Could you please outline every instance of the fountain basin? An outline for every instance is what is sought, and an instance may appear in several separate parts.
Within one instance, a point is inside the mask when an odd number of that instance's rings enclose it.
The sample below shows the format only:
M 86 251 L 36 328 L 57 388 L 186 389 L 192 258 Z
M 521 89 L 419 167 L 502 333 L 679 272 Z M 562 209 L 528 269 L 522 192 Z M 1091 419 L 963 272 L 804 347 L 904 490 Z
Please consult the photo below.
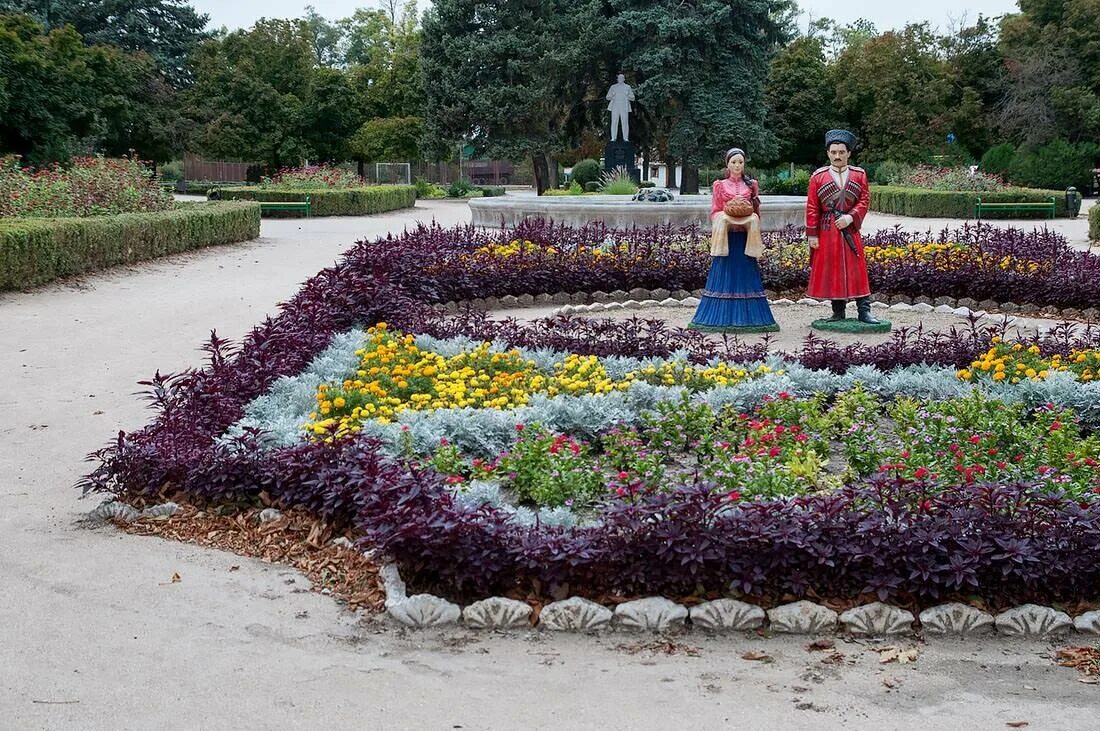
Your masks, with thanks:
M 696 225 L 704 229 L 710 229 L 711 199 L 709 195 L 677 196 L 672 202 L 633 202 L 626 196 L 601 195 L 591 196 L 553 196 L 508 195 L 485 198 L 476 198 L 469 201 L 473 225 L 491 228 L 515 226 L 526 219 L 548 219 L 560 224 L 577 227 L 596 222 L 618 229 L 664 225 L 683 226 Z M 805 196 L 761 196 L 761 222 L 763 231 L 777 231 L 791 225 L 802 227 L 805 223 Z

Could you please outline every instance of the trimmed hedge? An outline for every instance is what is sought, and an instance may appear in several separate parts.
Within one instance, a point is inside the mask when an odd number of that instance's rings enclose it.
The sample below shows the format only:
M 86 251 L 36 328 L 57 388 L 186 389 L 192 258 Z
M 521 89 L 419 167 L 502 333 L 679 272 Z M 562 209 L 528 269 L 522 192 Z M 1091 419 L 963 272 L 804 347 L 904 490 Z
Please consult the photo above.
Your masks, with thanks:
M 231 243 L 258 238 L 260 229 L 259 206 L 244 202 L 221 202 L 217 203 L 184 203 L 174 210 L 96 217 L 43 219 L 29 218 L 0 220 L 0 290 L 20 289 L 41 284 L 58 278 L 140 261 L 213 245 Z
M 494 197 L 503 196 L 507 193 L 503 186 L 498 186 L 484 185 L 476 188 L 481 191 L 483 197 Z
M 240 187 L 217 188 L 209 192 L 210 199 L 231 200 L 246 200 L 275 202 L 282 201 L 302 201 L 309 195 L 311 203 L 311 216 L 354 216 L 376 214 L 414 206 L 416 199 L 416 187 L 411 185 L 381 185 L 361 188 L 335 189 L 311 189 Z M 264 216 L 301 217 L 301 213 L 289 211 L 266 212 Z
M 1051 196 L 1055 198 L 1056 217 L 1066 217 L 1065 191 L 1044 190 L 1023 188 L 1012 188 L 995 192 L 943 191 L 905 187 L 871 185 L 871 211 L 911 217 L 950 218 L 970 219 L 974 217 L 974 209 L 979 197 L 985 202 L 1048 202 Z M 1045 218 L 1045 212 L 1017 212 L 1009 214 L 1014 218 Z M 983 218 L 989 216 L 1004 216 L 1004 213 L 983 213 Z
M 1100 240 L 1100 203 L 1098 203 L 1093 205 L 1089 212 L 1089 239 L 1095 241 Z

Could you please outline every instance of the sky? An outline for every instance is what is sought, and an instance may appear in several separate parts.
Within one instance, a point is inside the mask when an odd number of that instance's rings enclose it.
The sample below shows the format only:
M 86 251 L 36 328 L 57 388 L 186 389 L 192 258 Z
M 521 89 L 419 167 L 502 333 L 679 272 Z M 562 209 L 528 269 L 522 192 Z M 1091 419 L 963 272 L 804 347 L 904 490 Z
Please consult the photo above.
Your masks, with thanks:
M 799 7 L 804 11 L 799 24 L 804 30 L 810 16 L 815 18 L 826 17 L 845 23 L 864 18 L 873 22 L 879 31 L 903 27 L 906 23 L 929 21 L 934 28 L 945 30 L 958 25 L 960 21 L 973 22 L 979 14 L 994 16 L 1017 11 L 1016 0 L 923 0 L 919 2 L 900 2 L 888 0 L 798 0 Z M 293 18 L 302 16 L 306 5 L 312 4 L 320 15 L 332 19 L 349 16 L 357 7 L 378 7 L 377 0 L 226 0 L 191 0 L 191 4 L 201 12 L 209 14 L 211 27 L 226 26 L 233 29 L 249 26 L 261 17 Z M 420 0 L 421 11 L 428 5 L 428 0 Z

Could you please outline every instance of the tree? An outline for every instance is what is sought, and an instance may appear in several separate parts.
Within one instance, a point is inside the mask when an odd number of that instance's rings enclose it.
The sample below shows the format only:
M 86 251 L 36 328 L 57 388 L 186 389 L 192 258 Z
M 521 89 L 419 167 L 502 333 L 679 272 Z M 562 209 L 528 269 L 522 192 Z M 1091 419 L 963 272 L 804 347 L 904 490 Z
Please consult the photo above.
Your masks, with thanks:
M 437 0 L 425 16 L 422 32 L 422 61 L 426 86 L 426 137 L 446 149 L 463 140 L 469 140 L 479 151 L 510 159 L 530 156 L 535 171 L 536 187 L 540 195 L 550 182 L 546 154 L 569 147 L 563 128 L 573 106 L 583 103 L 572 91 L 578 77 L 583 77 L 589 56 L 588 43 L 597 24 L 595 0 L 566 3 L 562 0 L 533 3 L 526 0 L 506 0 L 489 4 L 473 0 Z
M 1074 142 L 1100 139 L 1100 22 L 1100 0 L 1020 0 L 1020 13 L 1003 17 L 1000 28 L 1000 46 L 1008 72 L 1002 91 L 1005 100 L 997 110 L 996 119 L 998 126 L 1014 139 L 1033 146 L 1061 138 Z M 1036 116 L 1033 125 L 1028 126 L 1028 116 Z
M 51 0 L 0 0 L 0 12 L 28 13 L 50 30 L 72 25 L 88 45 L 112 45 L 130 52 L 143 52 L 149 55 L 174 83 L 185 79 L 187 57 L 205 36 L 204 29 L 208 21 L 208 15 L 197 13 L 186 0 Z
M 195 83 L 186 93 L 187 110 L 196 129 L 192 139 L 199 149 L 212 156 L 264 161 L 274 168 L 289 164 L 298 164 L 312 152 L 305 135 L 303 110 L 311 93 L 315 63 L 309 29 L 303 21 L 263 20 L 247 31 L 239 31 L 206 42 L 197 49 L 194 63 Z
M 926 24 L 914 24 L 899 32 L 888 32 L 842 52 L 836 63 L 837 102 L 839 110 L 860 138 L 870 159 L 919 162 L 932 151 L 941 148 L 953 122 L 950 112 L 951 83 L 946 65 L 933 51 L 936 47 L 936 39 Z
M 423 134 L 422 120 L 418 117 L 405 117 L 403 118 L 377 118 L 364 122 L 349 142 L 353 158 L 366 162 L 385 161 L 404 161 L 420 159 L 419 145 Z
M 335 69 L 323 67 L 314 72 L 307 100 L 303 107 L 301 121 L 303 139 L 318 160 L 329 161 L 342 161 L 348 157 L 348 140 L 362 122 L 362 116 L 355 103 L 354 94 L 344 73 Z
M 777 138 L 776 159 L 803 164 L 813 164 L 822 161 L 824 132 L 838 125 L 838 115 L 835 109 L 835 82 L 825 58 L 825 48 L 822 40 L 812 36 L 802 36 L 779 52 L 770 65 L 766 89 L 769 126 Z
M 359 9 L 351 17 L 341 20 L 339 24 L 345 37 L 344 63 L 350 69 L 350 82 L 356 93 L 359 105 L 366 118 L 418 116 L 422 113 L 424 101 L 424 81 L 420 61 L 420 32 L 417 26 L 416 1 L 405 2 L 401 17 L 395 20 L 388 14 L 380 10 Z
M 685 162 L 685 180 L 680 189 L 690 191 L 696 186 L 697 166 L 721 156 L 721 151 L 736 144 L 760 159 L 770 157 L 775 151 L 775 138 L 765 125 L 766 109 L 764 81 L 771 56 L 790 36 L 794 5 L 786 0 L 749 0 L 733 5 L 725 0 L 698 0 L 687 5 L 676 0 L 632 0 L 615 3 L 606 28 L 623 68 L 636 72 L 635 93 L 651 127 L 666 160 Z

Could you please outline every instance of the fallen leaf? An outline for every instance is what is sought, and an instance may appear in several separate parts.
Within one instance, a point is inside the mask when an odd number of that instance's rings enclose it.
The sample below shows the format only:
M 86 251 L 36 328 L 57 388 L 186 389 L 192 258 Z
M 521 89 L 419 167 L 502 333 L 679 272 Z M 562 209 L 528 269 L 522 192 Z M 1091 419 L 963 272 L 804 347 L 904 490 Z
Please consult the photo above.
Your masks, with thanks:
M 230 572 L 234 572 L 239 570 L 239 565 L 233 565 L 228 568 L 229 573 Z
M 898 685 L 898 681 L 892 677 L 888 676 L 881 679 L 884 686 L 890 689 L 895 689 Z
M 916 661 L 919 655 L 919 651 L 916 647 L 904 650 L 891 647 L 880 649 L 880 664 L 884 664 L 892 662 L 897 662 L 900 664 L 907 664 Z
M 806 651 L 819 651 L 830 650 L 835 647 L 835 641 L 831 639 L 818 639 L 806 646 Z
M 1078 678 L 1078 682 L 1086 684 L 1100 684 L 1100 677 L 1094 676 L 1086 676 L 1088 677 Z
M 178 583 L 182 581 L 182 577 L 177 573 L 173 573 L 173 574 L 170 579 L 169 583 Z
M 1030 723 L 1027 721 L 1011 721 L 1006 723 L 1006 726 L 1014 728 L 1020 728 L 1027 727 Z
M 747 651 L 741 655 L 742 659 L 752 661 L 771 661 L 772 657 L 763 652 L 757 651 Z

